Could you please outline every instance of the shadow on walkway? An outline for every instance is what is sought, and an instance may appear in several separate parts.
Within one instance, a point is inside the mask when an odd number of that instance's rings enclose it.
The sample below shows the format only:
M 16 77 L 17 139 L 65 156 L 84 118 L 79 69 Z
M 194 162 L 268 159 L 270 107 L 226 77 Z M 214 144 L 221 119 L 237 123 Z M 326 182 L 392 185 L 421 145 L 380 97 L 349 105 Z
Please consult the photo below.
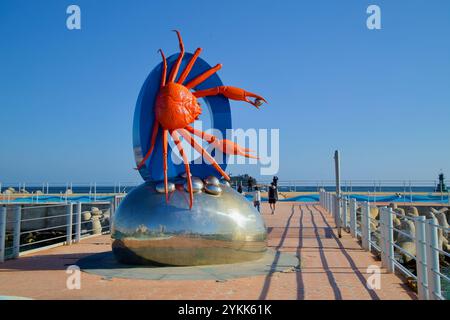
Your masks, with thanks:
M 376 300 L 380 299 L 376 292 L 372 289 L 367 287 L 367 281 L 356 265 L 354 261 L 348 253 L 347 251 L 338 237 L 333 233 L 332 232 L 332 236 L 338 245 L 339 248 L 342 253 L 348 261 L 354 273 L 362 284 L 372 299 Z M 322 218 L 322 219 L 327 226 L 331 228 L 331 227 L 327 220 L 320 209 L 315 206 L 312 207 L 319 213 Z M 312 210 L 307 206 L 308 209 L 311 213 L 312 215 Z
M 280 258 L 280 253 L 281 255 L 280 249 L 283 245 L 284 241 L 285 241 L 288 230 L 291 223 L 291 220 L 295 212 L 294 207 L 294 205 L 292 205 L 291 213 L 287 221 L 285 228 L 281 237 L 279 243 L 274 249 L 276 250 L 275 257 L 271 265 L 271 270 L 275 269 L 277 265 Z M 265 278 L 263 287 L 260 294 L 259 299 L 263 300 L 267 298 L 268 291 L 270 287 L 272 273 L 269 273 Z
M 328 262 L 325 255 L 323 248 L 323 244 L 319 234 L 317 230 L 317 227 L 312 210 L 311 211 L 307 205 L 306 208 L 309 212 L 311 217 L 311 221 L 316 231 L 316 233 L 317 241 L 319 245 L 318 249 L 319 249 L 320 258 L 328 279 L 330 285 L 332 289 L 334 294 L 335 300 L 342 300 L 342 295 L 340 290 L 332 273 L 329 268 Z M 302 210 L 301 206 L 300 209 Z

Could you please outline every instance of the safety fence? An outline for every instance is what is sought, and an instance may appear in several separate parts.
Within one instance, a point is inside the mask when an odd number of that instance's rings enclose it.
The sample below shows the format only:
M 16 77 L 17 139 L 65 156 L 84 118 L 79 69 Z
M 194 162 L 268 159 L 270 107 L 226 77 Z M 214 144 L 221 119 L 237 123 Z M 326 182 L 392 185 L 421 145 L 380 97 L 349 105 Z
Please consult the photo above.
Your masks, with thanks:
M 21 182 L 10 182 L 0 181 L 0 194 L 7 194 L 10 190 L 14 193 L 29 194 L 37 193 L 42 195 L 55 194 L 76 193 L 91 194 L 116 193 L 126 193 L 140 184 L 140 183 L 136 181 L 120 182 L 108 181 L 86 182 L 27 182 L 29 183 Z
M 0 194 L 6 195 L 19 193 L 20 194 L 50 195 L 81 194 L 88 194 L 92 196 L 108 193 L 127 193 L 141 183 L 136 181 L 120 182 L 111 181 L 83 182 L 18 182 L 12 182 L 0 181 Z M 342 192 L 369 192 L 373 194 L 389 192 L 397 192 L 406 198 L 410 194 L 424 192 L 432 192 L 447 195 L 447 190 L 439 190 L 439 180 L 341 180 Z M 335 180 L 308 180 L 278 180 L 278 185 L 279 191 L 286 192 L 317 192 L 321 189 L 328 191 L 334 190 L 336 184 Z M 263 180 L 257 180 L 256 184 L 262 187 L 269 186 L 272 180 Z M 242 183 L 245 190 L 247 187 L 247 181 L 243 178 Z M 450 185 L 450 180 L 443 181 L 447 186 Z M 237 182 L 233 182 L 232 186 L 237 188 Z
M 116 195 L 107 202 L 74 202 L 39 205 L 7 204 L 0 206 L 0 262 L 37 251 L 61 245 L 69 245 L 80 242 L 83 238 L 109 233 L 112 220 L 115 212 L 125 195 Z M 85 210 L 90 207 L 90 211 Z
M 378 219 L 371 216 L 371 209 L 377 209 L 368 202 L 359 202 L 355 199 L 334 193 L 320 190 L 320 205 L 328 211 L 332 216 L 340 234 L 342 230 L 348 231 L 352 237 L 360 239 L 362 248 L 368 251 L 374 251 L 381 255 L 382 265 L 390 273 L 399 272 L 417 282 L 417 290 L 419 299 L 426 300 L 445 300 L 441 287 L 443 280 L 450 283 L 450 277 L 441 271 L 440 256 L 450 258 L 450 254 L 442 249 L 442 237 L 450 233 L 450 228 L 441 226 L 431 212 L 428 217 L 422 216 L 413 216 L 401 214 L 390 207 L 380 207 Z M 409 260 L 415 260 L 415 272 L 410 270 L 400 262 L 402 256 Z M 414 246 L 416 250 L 407 250 L 396 241 L 399 237 L 408 241 Z M 399 221 L 408 224 L 413 224 L 412 232 L 400 229 Z
M 411 194 L 420 193 L 428 193 L 433 192 L 444 196 L 448 194 L 448 190 L 438 190 L 439 180 L 340 180 L 341 186 L 343 192 L 348 193 L 353 193 L 364 192 L 374 195 L 382 193 L 388 193 L 395 192 L 400 194 L 406 198 Z M 280 192 L 318 192 L 322 189 L 329 191 L 335 190 L 336 183 L 335 180 L 278 180 L 277 184 Z M 269 185 L 273 180 L 257 180 L 257 185 L 264 187 Z M 244 190 L 247 186 L 247 181 L 243 180 L 243 186 Z M 450 181 L 446 180 L 446 185 L 450 185 Z M 232 187 L 237 187 L 235 182 Z

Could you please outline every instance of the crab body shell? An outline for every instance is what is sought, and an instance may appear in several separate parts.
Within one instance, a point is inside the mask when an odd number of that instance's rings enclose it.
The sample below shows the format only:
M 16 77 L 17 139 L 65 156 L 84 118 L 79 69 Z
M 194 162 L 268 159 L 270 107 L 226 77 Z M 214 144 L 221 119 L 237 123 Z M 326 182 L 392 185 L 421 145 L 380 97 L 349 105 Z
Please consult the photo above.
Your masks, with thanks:
M 181 84 L 173 83 L 169 83 L 160 89 L 160 90 L 156 98 L 155 113 L 156 118 L 163 127 L 169 130 L 173 130 L 183 128 L 197 120 L 202 111 L 196 97 L 192 93 L 191 91 Z

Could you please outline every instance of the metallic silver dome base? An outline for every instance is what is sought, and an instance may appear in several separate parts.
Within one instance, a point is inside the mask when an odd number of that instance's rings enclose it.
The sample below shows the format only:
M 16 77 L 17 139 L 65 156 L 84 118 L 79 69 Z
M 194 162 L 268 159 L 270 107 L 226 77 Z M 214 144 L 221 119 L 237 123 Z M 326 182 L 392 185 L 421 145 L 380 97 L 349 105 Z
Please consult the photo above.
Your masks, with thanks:
M 265 226 L 262 218 L 256 209 L 241 195 L 226 185 L 222 185 L 222 193 L 218 196 L 203 192 L 195 193 L 193 208 L 189 210 L 189 195 L 184 189 L 183 184 L 177 182 L 175 190 L 169 194 L 169 202 L 166 204 L 165 195 L 156 191 L 156 183 L 146 182 L 133 190 L 123 199 L 113 218 L 111 235 L 113 240 L 113 252 L 117 260 L 126 264 L 139 264 L 185 266 L 223 264 L 255 260 L 260 259 L 267 249 L 267 235 Z

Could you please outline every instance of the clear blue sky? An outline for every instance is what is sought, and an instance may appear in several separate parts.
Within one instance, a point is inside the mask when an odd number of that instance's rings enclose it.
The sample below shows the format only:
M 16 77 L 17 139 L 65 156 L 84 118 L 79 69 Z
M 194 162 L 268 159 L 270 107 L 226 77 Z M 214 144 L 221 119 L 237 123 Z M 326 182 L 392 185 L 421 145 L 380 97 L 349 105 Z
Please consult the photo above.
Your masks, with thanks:
M 450 1 L 363 1 L 169 1 L 96 1 L 74 0 L 35 1 L 1 0 L 0 5 L 0 182 L 76 181 L 140 181 L 140 176 L 133 170 L 132 121 L 135 103 L 141 86 L 148 73 L 161 60 L 156 49 L 163 48 L 169 55 L 178 50 L 175 36 L 170 30 L 177 28 L 181 30 L 187 50 L 192 52 L 199 46 L 205 48 L 201 56 L 211 64 L 224 63 L 220 75 L 225 84 L 239 86 L 263 95 L 271 102 L 259 111 L 243 103 L 232 101 L 233 125 L 240 128 L 280 128 L 281 179 L 329 179 L 333 177 L 332 153 L 337 147 L 342 151 L 343 179 L 435 179 L 440 169 L 450 175 Z M 66 28 L 66 7 L 71 4 L 80 5 L 82 13 L 82 30 L 70 31 Z M 373 31 L 366 29 L 366 9 L 369 4 L 379 4 L 382 15 L 382 29 Z M 258 177 L 259 167 L 235 166 L 229 169 L 232 173 L 249 172 Z

